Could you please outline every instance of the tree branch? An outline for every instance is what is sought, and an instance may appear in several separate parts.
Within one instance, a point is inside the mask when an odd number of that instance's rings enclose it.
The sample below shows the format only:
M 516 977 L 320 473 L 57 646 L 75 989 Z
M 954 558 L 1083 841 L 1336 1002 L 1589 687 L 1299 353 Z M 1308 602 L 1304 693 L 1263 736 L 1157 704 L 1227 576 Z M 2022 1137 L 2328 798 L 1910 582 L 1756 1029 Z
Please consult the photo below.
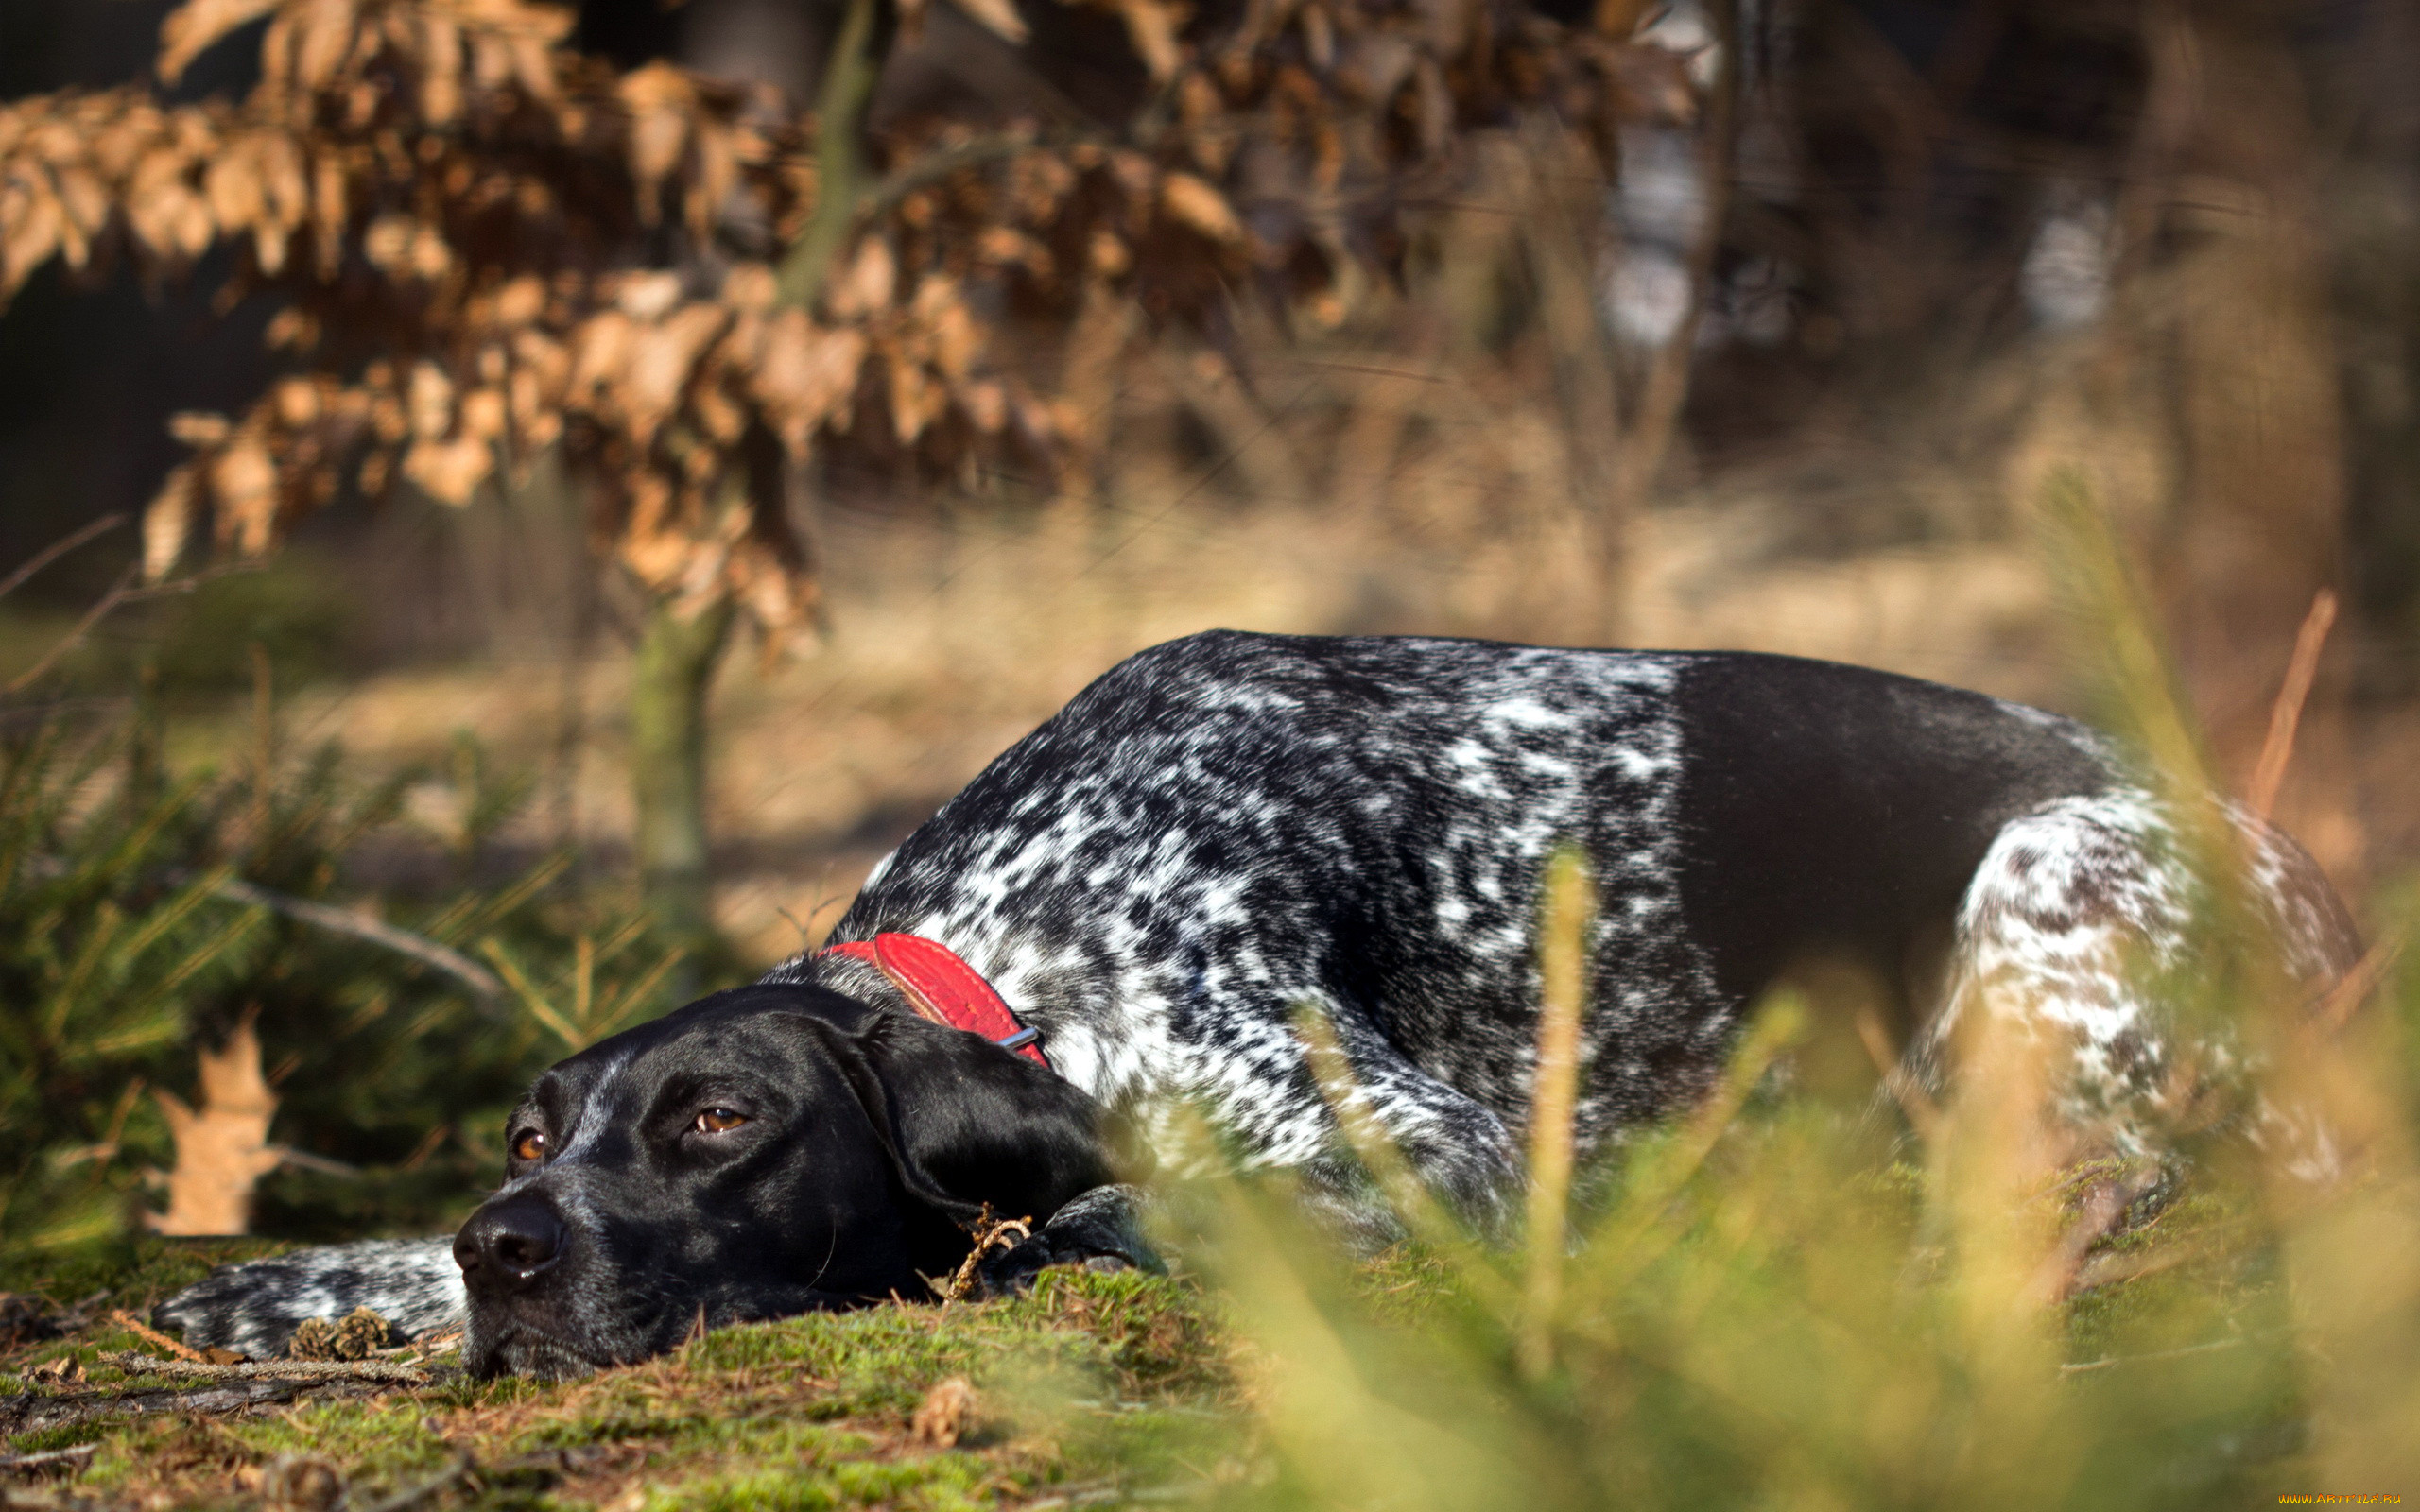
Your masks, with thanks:
M 316 927 L 362 939 L 411 957 L 456 978 L 484 1000 L 501 1000 L 506 987 L 493 973 L 463 954 L 425 937 L 334 906 L 277 893 L 233 877 L 216 885 L 214 893 L 235 902 L 262 907 Z
M 0 581 L 0 597 L 12 592 L 49 564 L 100 535 L 125 523 L 128 517 L 122 513 L 113 513 L 94 522 L 46 548 Z

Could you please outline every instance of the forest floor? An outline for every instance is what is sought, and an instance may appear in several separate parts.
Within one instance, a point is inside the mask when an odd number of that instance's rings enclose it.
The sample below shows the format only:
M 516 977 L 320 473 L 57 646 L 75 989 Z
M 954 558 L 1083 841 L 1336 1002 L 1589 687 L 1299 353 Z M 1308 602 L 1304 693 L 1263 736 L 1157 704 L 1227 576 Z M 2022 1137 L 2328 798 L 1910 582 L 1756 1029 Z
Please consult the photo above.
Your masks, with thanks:
M 664 1358 L 566 1383 L 471 1381 L 439 1353 L 424 1385 L 338 1381 L 236 1410 L 173 1412 L 159 1392 L 181 1386 L 198 1408 L 212 1388 L 107 1363 L 158 1348 L 107 1314 L 196 1279 L 207 1263 L 276 1247 L 233 1242 L 167 1246 L 153 1240 L 130 1270 L 80 1277 L 113 1283 L 91 1326 L 0 1355 L 0 1413 L 37 1421 L 81 1413 L 82 1418 L 16 1435 L 0 1457 L 0 1505 L 128 1507 L 344 1506 L 596 1507 L 599 1509 L 1045 1506 L 1193 1498 L 1246 1474 L 1247 1416 L 1226 1336 L 1192 1284 L 1134 1274 L 1050 1273 L 1031 1296 L 1011 1301 L 893 1306 L 713 1331 Z
M 210 1387 L 126 1367 L 160 1347 L 123 1323 L 213 1264 L 281 1248 L 265 1241 L 150 1241 L 119 1256 L 41 1280 L 40 1294 L 90 1318 L 60 1338 L 24 1340 L 0 1352 L 0 1414 L 19 1423 L 67 1419 L 0 1441 L 0 1506 L 150 1512 L 172 1507 L 600 1509 L 604 1512 L 883 1506 L 938 1512 L 962 1508 L 1259 1504 L 1283 1489 L 1270 1372 L 1297 1338 L 1251 1342 L 1212 1289 L 1190 1278 L 1053 1270 L 1028 1297 L 982 1302 L 908 1303 L 710 1331 L 664 1357 L 566 1383 L 474 1382 L 437 1353 L 426 1384 L 325 1383 L 245 1407 L 177 1412 L 158 1393 L 177 1387 L 199 1408 Z M 2128 1390 L 2167 1390 L 2153 1370 L 2197 1366 L 2204 1349 L 2260 1336 L 2278 1302 L 2273 1267 L 2235 1242 L 2238 1214 L 2189 1195 L 2138 1228 L 2105 1239 L 2085 1269 L 2111 1279 L 2083 1287 L 2059 1312 L 2067 1371 L 2099 1383 L 2113 1364 L 2138 1377 Z M 1363 1326 L 1380 1332 L 1434 1329 L 1450 1273 L 1402 1245 L 1349 1273 Z M 2189 1295 L 2219 1344 L 2141 1355 L 2137 1326 Z M 2208 1445 L 2153 1444 L 2160 1453 L 2232 1467 L 2245 1458 L 2241 1422 L 2200 1422 Z M 1683 1262 L 1720 1291 L 1721 1259 Z

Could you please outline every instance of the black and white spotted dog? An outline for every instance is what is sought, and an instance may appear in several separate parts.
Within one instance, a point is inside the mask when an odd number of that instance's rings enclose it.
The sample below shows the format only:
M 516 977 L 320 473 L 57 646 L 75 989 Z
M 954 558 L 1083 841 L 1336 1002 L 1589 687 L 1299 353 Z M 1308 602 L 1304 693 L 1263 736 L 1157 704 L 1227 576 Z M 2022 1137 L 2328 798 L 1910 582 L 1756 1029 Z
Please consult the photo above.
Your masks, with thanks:
M 1094 1255 L 1149 1263 L 1101 1146 L 1106 1114 L 1166 1144 L 1180 1108 L 1206 1111 L 1248 1161 L 1291 1167 L 1351 1224 L 1378 1228 L 1291 1023 L 1305 1005 L 1325 1012 L 1376 1118 L 1436 1190 L 1482 1220 L 1518 1191 L 1534 1017 L 1533 919 L 1544 859 L 1562 839 L 1583 846 L 1599 889 L 1579 1136 L 1588 1147 L 1684 1104 L 1708 1085 L 1758 991 L 1809 955 L 1859 959 L 1908 988 L 1921 1052 L 1960 1010 L 2021 1013 L 2058 1037 L 2072 1107 L 2107 1115 L 2161 1084 L 2170 1031 L 2128 959 L 2187 970 L 2196 884 L 2163 809 L 2104 739 L 2062 717 L 1876 671 L 1763 655 L 1561 650 L 1435 639 L 1316 639 L 1214 631 L 1150 649 L 1118 665 L 1002 756 L 876 868 L 833 938 L 907 934 L 945 944 L 1040 1035 L 1046 1067 L 912 1014 L 893 979 L 850 955 L 810 955 L 595 1047 L 545 1074 L 510 1125 L 508 1181 L 455 1239 L 320 1249 L 224 1270 L 158 1310 L 192 1342 L 272 1354 L 299 1320 L 368 1303 L 411 1332 L 465 1321 L 472 1367 L 563 1375 L 667 1349 L 698 1325 L 921 1293 L 968 1253 L 967 1224 L 984 1209 L 1047 1219 L 993 1277 Z M 2291 972 L 2323 984 L 2351 965 L 2357 943 L 2346 914 L 2309 859 L 2278 831 L 2231 813 Z

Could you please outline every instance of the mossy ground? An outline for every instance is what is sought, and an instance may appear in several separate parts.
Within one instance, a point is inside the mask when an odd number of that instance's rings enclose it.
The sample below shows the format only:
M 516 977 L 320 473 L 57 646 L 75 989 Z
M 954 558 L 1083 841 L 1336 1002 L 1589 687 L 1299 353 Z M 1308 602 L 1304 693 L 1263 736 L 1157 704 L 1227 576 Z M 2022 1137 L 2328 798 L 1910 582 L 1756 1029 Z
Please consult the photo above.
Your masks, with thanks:
M 426 1505 L 643 1509 L 888 1506 L 932 1509 L 1205 1494 L 1248 1474 L 1250 1431 L 1230 1340 L 1201 1289 L 1182 1279 L 1054 1271 L 1028 1297 L 975 1304 L 901 1305 L 715 1331 L 661 1360 L 568 1383 L 451 1380 L 364 1399 L 309 1401 L 235 1417 L 137 1419 L 19 1435 L 9 1453 L 97 1444 L 82 1472 L 46 1492 L 141 1506 L 257 1506 L 263 1471 L 282 1457 L 313 1456 L 337 1468 L 356 1508 L 443 1477 L 467 1457 L 471 1472 Z M 84 1363 L 88 1378 L 68 1389 L 147 1385 L 98 1362 L 106 1351 L 142 1347 L 135 1335 L 104 1320 L 70 1338 L 21 1349 L 0 1362 L 0 1392 L 55 1389 L 30 1372 L 67 1354 Z M 110 1300 L 141 1303 L 235 1248 L 168 1248 L 147 1246 Z M 913 1415 L 937 1384 L 955 1376 L 974 1383 L 977 1405 L 958 1444 L 941 1448 L 914 1434 Z M 41 1483 L 18 1482 L 14 1495 L 41 1494 Z
M 427 1387 L 260 1409 L 241 1416 L 103 1422 L 19 1436 L 8 1452 L 96 1445 L 72 1478 L 0 1482 L 0 1496 L 143 1507 L 260 1505 L 264 1470 L 306 1456 L 341 1474 L 354 1509 L 443 1481 L 425 1506 L 614 1509 L 1047 1506 L 1221 1501 L 1267 1479 L 1270 1456 L 1255 1413 L 1253 1351 L 1237 1341 L 1212 1293 L 1188 1279 L 1050 1272 L 1030 1297 L 998 1302 L 892 1306 L 714 1331 L 666 1358 L 565 1384 L 442 1379 Z M 2081 1363 L 2141 1349 L 2151 1319 L 2182 1311 L 2204 1337 L 2214 1311 L 2254 1330 L 2277 1302 L 2273 1275 L 2222 1239 L 2236 1216 L 2190 1194 L 2100 1251 L 2129 1274 L 2069 1303 L 2067 1357 Z M 74 1302 L 110 1285 L 83 1332 L 0 1355 L 0 1393 L 147 1385 L 98 1362 L 107 1351 L 147 1347 L 107 1316 L 117 1306 L 138 1310 L 216 1263 L 275 1247 L 258 1243 L 143 1243 L 102 1263 L 33 1279 L 54 1301 Z M 1420 1250 L 1402 1246 L 1358 1269 L 1357 1292 L 1381 1327 L 1419 1329 L 1432 1321 L 1453 1284 L 1449 1269 Z M 973 1383 L 978 1402 L 960 1443 L 940 1448 L 914 1431 L 916 1411 L 939 1383 L 955 1376 Z M 66 1389 L 33 1376 L 36 1367 L 72 1354 L 88 1377 Z

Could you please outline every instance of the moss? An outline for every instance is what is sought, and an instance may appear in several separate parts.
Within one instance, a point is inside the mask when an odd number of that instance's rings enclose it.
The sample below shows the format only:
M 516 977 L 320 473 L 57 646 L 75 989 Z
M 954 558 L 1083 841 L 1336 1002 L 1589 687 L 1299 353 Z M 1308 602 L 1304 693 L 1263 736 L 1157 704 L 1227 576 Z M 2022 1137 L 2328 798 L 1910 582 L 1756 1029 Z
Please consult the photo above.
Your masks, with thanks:
M 891 1506 L 938 1512 L 1045 1494 L 1052 1486 L 1167 1483 L 1199 1478 L 1184 1467 L 1231 1456 L 1248 1430 L 1235 1404 L 1227 1333 L 1197 1287 L 1163 1277 L 1051 1273 L 1029 1297 L 979 1304 L 892 1306 L 717 1330 L 669 1357 L 568 1383 L 450 1380 L 373 1399 L 312 1401 L 255 1418 L 88 1424 L 19 1438 L 14 1451 L 98 1443 L 81 1486 L 182 1505 L 247 1504 L 259 1469 L 282 1455 L 315 1454 L 341 1467 L 357 1503 L 427 1483 L 467 1451 L 479 1468 L 479 1490 L 464 1505 L 558 1509 L 612 1504 L 671 1508 Z M 959 1448 L 938 1452 L 912 1442 L 908 1418 L 935 1383 L 956 1374 L 978 1383 L 979 1421 Z M 95 1362 L 102 1351 L 136 1346 L 125 1331 L 104 1328 L 20 1355 L 12 1368 L 72 1353 L 110 1386 L 142 1384 Z M 182 1282 L 185 1257 L 152 1251 L 115 1279 L 128 1290 Z

